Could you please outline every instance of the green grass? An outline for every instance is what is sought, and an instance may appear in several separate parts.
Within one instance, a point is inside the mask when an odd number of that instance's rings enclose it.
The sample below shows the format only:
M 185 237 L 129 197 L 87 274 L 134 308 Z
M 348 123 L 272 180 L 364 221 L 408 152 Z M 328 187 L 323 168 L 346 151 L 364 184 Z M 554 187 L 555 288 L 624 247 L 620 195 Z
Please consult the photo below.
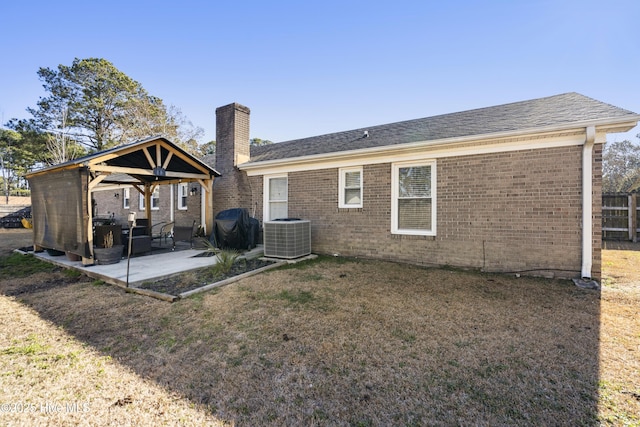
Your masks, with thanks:
M 315 281 L 319 281 L 324 279 L 324 276 L 320 274 L 305 274 L 299 279 L 304 282 Z
M 2 349 L 1 354 L 6 355 L 35 355 L 43 352 L 47 348 L 38 342 L 37 338 L 33 333 L 27 337 L 27 343 L 24 345 L 15 345 Z M 14 344 L 18 344 L 15 341 Z
M 52 272 L 56 271 L 60 268 L 48 263 L 40 260 L 31 255 L 24 255 L 17 253 L 13 253 L 8 256 L 0 257 L 0 279 L 17 278 L 26 277 L 36 273 L 45 272 Z
M 64 270 L 64 274 L 66 277 L 73 278 L 79 278 L 82 274 L 82 272 L 78 270 L 74 269 L 70 268 L 72 269 L 66 269 Z
M 314 301 L 316 298 L 312 292 L 301 290 L 289 291 L 291 290 L 283 290 L 275 295 L 274 298 L 275 299 L 283 300 L 290 304 L 306 304 Z

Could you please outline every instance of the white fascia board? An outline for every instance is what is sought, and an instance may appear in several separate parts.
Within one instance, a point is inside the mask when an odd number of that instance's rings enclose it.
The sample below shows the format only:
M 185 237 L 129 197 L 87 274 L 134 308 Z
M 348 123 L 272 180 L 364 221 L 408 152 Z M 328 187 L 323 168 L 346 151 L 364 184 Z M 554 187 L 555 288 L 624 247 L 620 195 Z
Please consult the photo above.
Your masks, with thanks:
M 580 145 L 584 144 L 584 136 L 574 135 L 548 139 L 530 139 L 507 142 L 484 143 L 477 146 L 470 146 L 468 142 L 457 144 L 427 144 L 419 146 L 394 146 L 392 150 L 362 150 L 350 152 L 331 153 L 331 155 L 301 157 L 284 161 L 262 162 L 254 167 L 244 169 L 249 176 L 279 173 L 316 170 L 330 168 L 336 168 L 396 162 L 421 159 L 432 159 L 525 150 Z
M 483 154 L 574 145 L 583 145 L 585 136 L 553 137 L 560 134 L 585 132 L 587 126 L 597 126 L 598 134 L 606 135 L 607 133 L 622 132 L 632 129 L 640 119 L 640 114 L 631 119 L 627 118 L 615 120 L 610 119 L 575 123 L 562 127 L 556 126 L 541 128 L 435 140 L 368 148 L 359 150 L 344 151 L 251 163 L 240 164 L 239 169 L 244 170 L 249 176 L 262 175 L 268 173 L 280 173 L 324 169 L 330 167 L 344 167 L 416 159 L 417 154 L 424 153 L 426 158 L 439 158 L 466 155 Z M 482 144 L 475 147 L 468 147 L 470 143 Z M 465 148 L 455 147 L 465 145 Z M 602 142 L 606 139 L 603 135 Z

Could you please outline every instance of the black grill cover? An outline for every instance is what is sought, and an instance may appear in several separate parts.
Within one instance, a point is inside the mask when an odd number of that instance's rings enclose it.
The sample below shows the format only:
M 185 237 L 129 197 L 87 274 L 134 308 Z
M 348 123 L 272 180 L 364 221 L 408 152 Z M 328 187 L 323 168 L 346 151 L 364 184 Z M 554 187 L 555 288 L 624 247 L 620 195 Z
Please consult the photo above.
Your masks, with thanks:
M 214 229 L 210 239 L 215 246 L 224 249 L 236 249 L 240 250 L 253 248 L 256 244 L 256 238 L 258 231 L 258 221 L 250 217 L 247 209 L 241 208 L 235 208 L 219 212 L 215 218 L 214 225 Z

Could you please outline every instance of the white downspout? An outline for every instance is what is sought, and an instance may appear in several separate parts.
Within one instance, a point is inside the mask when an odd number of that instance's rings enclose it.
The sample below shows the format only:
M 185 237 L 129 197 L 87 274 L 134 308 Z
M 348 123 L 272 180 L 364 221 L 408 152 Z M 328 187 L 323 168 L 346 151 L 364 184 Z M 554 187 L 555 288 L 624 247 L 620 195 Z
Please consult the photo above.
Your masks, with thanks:
M 593 226 L 592 222 L 593 206 L 592 188 L 593 184 L 592 168 L 593 150 L 596 135 L 595 126 L 588 126 L 586 129 L 586 139 L 583 147 L 582 166 L 583 217 L 582 222 L 582 266 L 581 277 L 591 279 L 592 262 L 593 252 Z

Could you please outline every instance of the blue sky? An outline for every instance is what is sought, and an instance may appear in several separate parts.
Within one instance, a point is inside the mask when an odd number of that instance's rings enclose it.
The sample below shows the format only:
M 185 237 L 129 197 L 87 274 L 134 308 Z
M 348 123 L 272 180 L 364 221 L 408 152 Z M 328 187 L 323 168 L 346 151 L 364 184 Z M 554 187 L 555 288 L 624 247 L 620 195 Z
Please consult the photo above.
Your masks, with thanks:
M 640 114 L 640 2 L 636 0 L 464 1 L 276 1 L 108 1 L 35 1 L 2 4 L 0 83 L 0 119 L 27 118 L 26 108 L 34 105 L 44 93 L 37 75 L 37 68 L 71 64 L 74 58 L 104 57 L 168 105 L 175 105 L 196 125 L 205 129 L 204 142 L 215 138 L 215 108 L 236 101 L 251 108 L 251 137 L 280 141 L 576 91 Z M 633 138 L 640 128 L 612 139 Z

